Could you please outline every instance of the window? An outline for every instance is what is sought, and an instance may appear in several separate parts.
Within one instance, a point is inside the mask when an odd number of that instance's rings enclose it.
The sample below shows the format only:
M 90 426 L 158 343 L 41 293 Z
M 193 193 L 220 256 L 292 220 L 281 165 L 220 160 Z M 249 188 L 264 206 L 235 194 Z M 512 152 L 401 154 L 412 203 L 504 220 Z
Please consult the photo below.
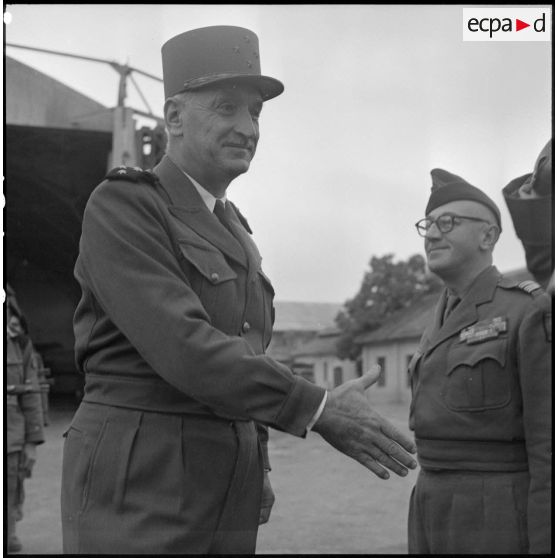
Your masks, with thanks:
M 384 357 L 377 357 L 376 362 L 381 368 L 381 369 L 377 384 L 378 387 L 384 387 L 386 384 L 386 358 Z

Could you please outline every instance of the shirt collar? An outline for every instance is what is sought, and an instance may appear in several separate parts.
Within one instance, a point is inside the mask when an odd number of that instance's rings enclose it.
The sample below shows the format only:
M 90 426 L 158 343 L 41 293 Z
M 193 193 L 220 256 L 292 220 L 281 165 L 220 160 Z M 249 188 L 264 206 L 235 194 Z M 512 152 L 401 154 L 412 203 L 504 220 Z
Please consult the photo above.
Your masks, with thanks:
M 167 154 L 168 157 L 183 174 L 191 181 L 194 186 L 196 190 L 211 213 L 215 212 L 214 211 L 215 205 L 217 199 L 221 200 L 225 204 L 227 200 L 226 195 L 221 198 L 217 198 L 202 186 L 192 177 L 186 172 Z
M 202 186 L 186 172 L 182 170 L 182 171 L 188 178 L 192 183 L 205 204 L 209 210 L 209 211 L 213 213 L 217 199 L 218 199 L 225 203 L 227 199 L 226 195 L 221 198 L 217 198 Z

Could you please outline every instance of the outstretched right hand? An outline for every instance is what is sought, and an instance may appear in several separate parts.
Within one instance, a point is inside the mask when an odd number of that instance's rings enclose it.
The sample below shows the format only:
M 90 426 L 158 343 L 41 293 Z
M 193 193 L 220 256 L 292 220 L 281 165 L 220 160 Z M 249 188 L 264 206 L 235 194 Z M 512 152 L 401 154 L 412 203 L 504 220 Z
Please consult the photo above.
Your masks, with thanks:
M 417 463 L 408 453 L 416 453 L 416 449 L 412 441 L 398 431 L 395 427 L 372 408 L 365 394 L 365 390 L 374 384 L 378 380 L 380 368 L 375 371 L 367 373 L 360 378 L 346 382 L 328 393 L 326 404 L 320 417 L 312 429 L 317 432 L 329 443 L 338 450 L 356 460 L 383 479 L 389 479 L 388 468 L 400 476 L 406 476 L 409 468 L 414 469 Z

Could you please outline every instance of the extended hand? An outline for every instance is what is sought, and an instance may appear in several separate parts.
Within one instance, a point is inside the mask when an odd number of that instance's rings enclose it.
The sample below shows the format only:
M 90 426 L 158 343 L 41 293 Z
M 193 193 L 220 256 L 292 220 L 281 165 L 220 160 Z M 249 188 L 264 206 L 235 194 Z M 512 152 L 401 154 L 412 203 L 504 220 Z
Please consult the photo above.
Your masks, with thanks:
M 271 510 L 275 500 L 275 496 L 270 482 L 268 473 L 264 471 L 264 479 L 263 484 L 262 499 L 260 509 L 260 514 L 259 523 L 260 525 L 268 522 L 270 516 Z
M 390 478 L 386 467 L 400 476 L 405 476 L 408 472 L 408 468 L 416 468 L 416 461 L 406 452 L 417 453 L 414 444 L 383 417 L 373 410 L 364 392 L 377 381 L 379 374 L 379 366 L 377 371 L 368 373 L 357 379 L 348 381 L 328 393 L 325 407 L 313 429 L 335 448 L 356 460 L 383 479 Z

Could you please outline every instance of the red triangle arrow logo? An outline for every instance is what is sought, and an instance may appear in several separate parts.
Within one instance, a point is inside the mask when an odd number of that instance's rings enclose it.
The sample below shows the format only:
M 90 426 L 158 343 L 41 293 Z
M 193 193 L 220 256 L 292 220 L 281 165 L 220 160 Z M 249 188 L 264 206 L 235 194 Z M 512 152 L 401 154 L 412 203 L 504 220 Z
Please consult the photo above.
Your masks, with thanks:
M 528 27 L 530 27 L 530 24 L 526 23 L 523 21 L 519 19 L 516 19 L 516 31 L 519 31 Z

